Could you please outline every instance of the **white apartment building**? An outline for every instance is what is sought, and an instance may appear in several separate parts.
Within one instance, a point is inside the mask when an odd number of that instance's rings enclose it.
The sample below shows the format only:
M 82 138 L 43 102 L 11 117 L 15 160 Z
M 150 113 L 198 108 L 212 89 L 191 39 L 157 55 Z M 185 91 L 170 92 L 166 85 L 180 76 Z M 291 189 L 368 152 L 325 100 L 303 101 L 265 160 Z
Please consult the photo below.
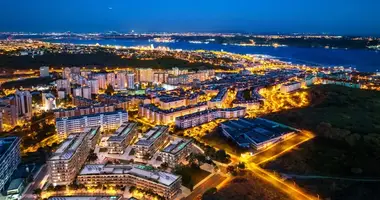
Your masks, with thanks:
M 217 109 L 206 110 L 178 117 L 177 117 L 175 122 L 177 127 L 183 129 L 189 128 L 201 125 L 202 124 L 210 122 L 216 119 L 228 119 L 244 117 L 246 113 L 246 108 L 244 107 L 233 107 L 235 108 Z
M 127 84 L 126 77 L 126 73 L 125 71 L 121 71 L 117 73 L 116 84 L 117 82 L 117 89 L 123 90 L 125 89 Z
M 159 154 L 162 159 L 162 162 L 166 162 L 169 166 L 174 167 L 182 160 L 184 159 L 191 153 L 192 149 L 192 143 L 190 139 L 178 138 L 173 139 L 168 145 L 161 150 Z
M 188 105 L 185 103 L 187 102 L 185 98 L 176 97 L 172 97 L 166 98 L 168 97 L 163 97 L 159 99 L 159 102 L 160 108 L 165 110 L 181 107 Z
M 16 106 L 18 110 L 18 114 L 30 119 L 32 116 L 32 96 L 30 92 L 28 91 L 22 91 L 16 90 L 15 97 L 16 102 Z
M 286 93 L 291 92 L 297 90 L 301 88 L 301 83 L 299 82 L 289 82 L 291 83 L 287 83 L 283 85 L 281 85 L 280 90 L 282 93 Z
M 134 87 L 135 79 L 135 74 L 131 72 L 129 72 L 126 74 L 127 78 L 127 85 L 128 89 L 134 89 L 135 85 Z
M 40 67 L 40 77 L 49 77 L 50 76 L 49 71 L 49 67 L 47 66 L 44 66 Z
M 87 128 L 81 133 L 68 136 L 62 144 L 59 147 L 52 155 L 47 162 L 49 173 L 49 180 L 51 184 L 55 185 L 69 185 L 75 180 L 76 176 L 82 167 L 86 160 L 90 152 L 95 146 L 100 136 L 100 126 L 95 128 Z
M 42 102 L 43 108 L 45 111 L 55 109 L 57 107 L 56 104 L 56 99 L 54 95 L 50 93 L 42 93 Z
M 208 109 L 208 106 L 206 102 L 201 102 L 194 105 L 185 106 L 172 109 L 168 110 L 163 110 L 152 104 L 150 104 L 140 105 L 138 115 L 145 118 L 150 121 L 157 124 L 165 124 L 174 123 L 176 118 L 181 116 L 190 114 L 202 111 Z
M 71 92 L 70 83 L 69 79 L 58 79 L 57 81 L 56 79 L 56 84 L 57 90 L 62 90 L 66 91 L 67 94 L 70 94 Z
M 107 145 L 108 153 L 115 154 L 123 154 L 125 149 L 131 142 L 134 137 L 138 135 L 137 129 L 137 124 L 135 123 L 129 122 L 131 123 L 124 123 L 116 130 L 114 134 L 107 139 Z
M 141 158 L 145 156 L 146 155 L 153 155 L 160 147 L 164 146 L 168 137 L 168 127 L 166 126 L 155 126 L 155 127 L 151 129 L 140 138 L 134 145 L 134 147 L 136 151 L 136 157 Z
M 153 82 L 154 80 L 154 70 L 150 68 L 138 68 L 140 69 L 136 69 L 137 75 L 137 81 L 140 82 Z
M 90 86 L 91 90 L 91 94 L 99 94 L 99 83 L 97 79 L 91 79 L 89 80 L 88 81 L 88 85 Z
M 76 181 L 80 184 L 89 185 L 98 185 L 102 184 L 113 185 L 134 186 L 138 188 L 145 189 L 149 189 L 163 197 L 167 199 L 174 199 L 176 195 L 180 193 L 181 183 L 181 176 L 176 175 L 163 171 L 158 170 L 153 168 L 149 166 L 141 165 L 105 165 L 102 164 L 98 165 L 85 165 L 79 174 Z
M 82 90 L 82 97 L 88 99 L 92 99 L 91 94 L 92 93 L 91 90 L 92 88 L 88 86 L 83 87 L 81 88 Z
M 97 74 L 93 75 L 93 79 L 94 79 L 98 80 L 99 88 L 100 89 L 106 89 L 107 85 L 106 84 L 106 74 L 102 73 Z
M 106 76 L 106 83 L 107 87 L 109 85 L 111 85 L 114 89 L 116 85 L 116 80 L 115 73 L 111 72 L 109 73 L 107 73 Z
M 87 126 L 88 127 L 100 126 L 102 131 L 113 130 L 119 128 L 123 123 L 128 121 L 128 113 L 125 111 L 117 111 L 113 112 L 109 112 L 86 115 L 72 117 L 56 118 L 56 125 L 57 133 L 66 138 L 69 134 L 83 132 Z

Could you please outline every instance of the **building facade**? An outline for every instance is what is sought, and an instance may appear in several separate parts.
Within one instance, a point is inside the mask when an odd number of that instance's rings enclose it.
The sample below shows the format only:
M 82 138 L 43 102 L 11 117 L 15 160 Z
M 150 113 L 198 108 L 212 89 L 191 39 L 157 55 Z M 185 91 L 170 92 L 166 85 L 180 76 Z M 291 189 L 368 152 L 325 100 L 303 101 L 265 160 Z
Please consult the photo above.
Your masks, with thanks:
M 100 134 L 100 126 L 95 128 L 87 128 L 81 133 L 68 136 L 65 140 L 52 155 L 47 162 L 49 174 L 49 180 L 54 186 L 59 185 L 69 185 L 75 180 L 76 176 L 82 167 L 86 160 L 90 152 L 95 146 L 99 138 Z
M 21 139 L 17 137 L 7 137 L 3 138 L 0 138 L 0 153 L 1 151 L 0 158 L 0 189 L 1 191 L 4 187 L 6 183 L 12 175 L 21 161 L 20 147 Z
M 134 186 L 141 189 L 148 190 L 148 189 L 167 199 L 174 199 L 176 195 L 180 193 L 181 183 L 181 177 L 164 171 L 160 171 L 149 166 L 141 165 L 85 165 L 79 174 L 76 181 L 80 184 L 89 185 L 97 185 L 106 184 L 111 185 Z
M 168 137 L 168 127 L 166 126 L 155 126 L 155 127 L 151 129 L 140 138 L 134 145 L 134 146 L 136 153 L 136 157 L 141 158 L 148 155 L 149 156 L 153 155 L 160 147 L 164 146 L 167 141 Z
M 69 134 L 82 132 L 88 127 L 100 126 L 102 131 L 114 130 L 120 127 L 124 123 L 128 121 L 128 113 L 125 111 L 117 111 L 113 112 L 102 113 L 72 117 L 56 118 L 56 125 L 57 133 L 63 137 L 67 137 Z
M 123 154 L 125 149 L 131 142 L 134 137 L 137 136 L 138 132 L 136 128 L 137 128 L 137 124 L 135 123 L 123 123 L 115 132 L 114 134 L 107 139 L 107 145 L 108 153 L 115 154 Z
M 192 151 L 192 143 L 190 139 L 178 138 L 176 138 L 173 140 L 165 147 L 160 151 L 160 155 L 162 159 L 162 162 L 166 162 L 169 166 L 174 167 L 179 164 L 179 162 L 187 157 Z

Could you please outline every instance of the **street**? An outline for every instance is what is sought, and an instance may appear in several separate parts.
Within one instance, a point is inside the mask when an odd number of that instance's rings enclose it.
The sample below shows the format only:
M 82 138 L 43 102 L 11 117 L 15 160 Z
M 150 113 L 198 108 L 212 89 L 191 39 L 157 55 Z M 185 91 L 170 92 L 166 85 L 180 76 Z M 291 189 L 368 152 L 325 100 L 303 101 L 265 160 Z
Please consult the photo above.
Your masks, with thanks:
M 222 174 L 216 173 L 218 174 L 215 174 L 203 183 L 194 189 L 193 191 L 190 195 L 185 198 L 182 199 L 185 200 L 192 200 L 197 199 L 197 197 L 201 196 L 204 192 L 213 187 L 216 187 L 222 182 L 226 179 L 226 177 L 221 175 Z
M 23 195 L 22 199 L 25 200 L 32 200 L 36 199 L 33 193 L 35 189 L 40 188 L 42 189 L 47 180 L 47 174 L 48 170 L 47 165 L 43 165 L 41 169 L 37 175 L 35 179 L 30 185 L 27 190 Z

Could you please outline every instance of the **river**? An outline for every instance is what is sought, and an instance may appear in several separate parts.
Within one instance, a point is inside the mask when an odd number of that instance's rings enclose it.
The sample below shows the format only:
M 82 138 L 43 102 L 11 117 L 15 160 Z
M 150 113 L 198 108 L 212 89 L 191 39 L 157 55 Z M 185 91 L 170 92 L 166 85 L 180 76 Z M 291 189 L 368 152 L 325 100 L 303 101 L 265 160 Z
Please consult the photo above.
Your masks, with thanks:
M 338 49 L 316 48 L 286 47 L 278 47 L 276 48 L 267 46 L 263 47 L 257 46 L 247 46 L 225 45 L 212 43 L 206 44 L 197 44 L 185 42 L 162 43 L 150 42 L 147 40 L 119 39 L 82 40 L 76 39 L 52 39 L 50 40 L 43 40 L 47 42 L 58 43 L 89 44 L 112 45 L 117 45 L 129 47 L 134 46 L 146 46 L 152 44 L 155 46 L 165 46 L 172 49 L 195 50 L 223 50 L 229 52 L 243 54 L 263 54 L 272 56 L 280 59 L 281 60 L 287 61 L 299 64 L 305 64 L 315 66 L 323 66 L 327 67 L 332 66 L 342 66 L 355 68 L 360 71 L 369 72 L 374 72 L 380 69 L 380 51 L 357 49 Z

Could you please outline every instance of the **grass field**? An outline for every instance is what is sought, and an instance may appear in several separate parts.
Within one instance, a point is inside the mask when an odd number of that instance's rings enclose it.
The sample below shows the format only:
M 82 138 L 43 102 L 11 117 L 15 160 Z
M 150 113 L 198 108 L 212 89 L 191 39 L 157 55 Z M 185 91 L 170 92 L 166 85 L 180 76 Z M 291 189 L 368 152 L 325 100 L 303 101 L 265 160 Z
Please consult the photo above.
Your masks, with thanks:
M 317 135 L 317 137 L 301 145 L 297 148 L 271 162 L 265 164 L 262 167 L 282 173 L 305 175 L 314 175 L 355 178 L 363 178 L 380 179 L 380 170 L 378 170 L 380 163 L 380 93 L 375 91 L 369 91 L 349 88 L 341 86 L 320 85 L 308 89 L 311 101 L 311 105 L 307 107 L 275 113 L 265 116 L 266 118 L 298 128 L 305 129 L 312 131 Z M 355 199 L 373 199 L 370 194 L 376 195 L 376 190 L 371 189 L 374 184 L 355 183 L 344 181 L 339 181 L 325 180 L 326 184 L 325 187 L 319 187 L 321 180 L 317 179 L 310 180 L 295 180 L 301 186 L 325 197 L 336 197 L 332 199 L 345 199 L 346 195 L 342 194 L 349 194 L 353 197 L 363 197 Z M 358 185 L 357 190 L 352 190 L 353 185 Z
M 224 187 L 222 188 L 213 195 L 203 199 L 208 200 L 249 200 L 253 199 L 258 200 L 290 200 L 290 198 L 285 194 L 279 191 L 271 185 L 264 181 L 256 177 L 249 174 L 245 174 L 247 175 L 236 177 Z
M 180 168 L 182 169 L 177 170 L 176 173 L 177 174 L 182 176 L 182 185 L 183 185 L 188 188 L 192 188 L 191 187 L 190 185 L 194 186 L 208 176 L 210 173 L 201 169 L 197 167 L 184 166 Z

